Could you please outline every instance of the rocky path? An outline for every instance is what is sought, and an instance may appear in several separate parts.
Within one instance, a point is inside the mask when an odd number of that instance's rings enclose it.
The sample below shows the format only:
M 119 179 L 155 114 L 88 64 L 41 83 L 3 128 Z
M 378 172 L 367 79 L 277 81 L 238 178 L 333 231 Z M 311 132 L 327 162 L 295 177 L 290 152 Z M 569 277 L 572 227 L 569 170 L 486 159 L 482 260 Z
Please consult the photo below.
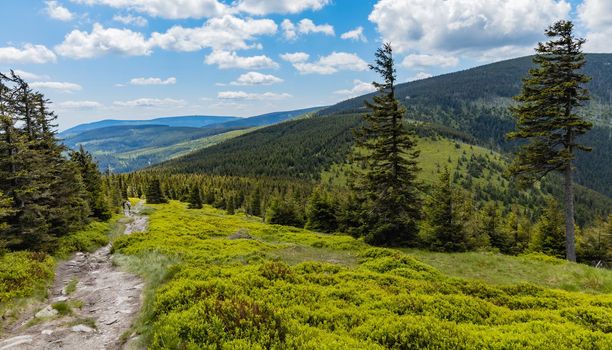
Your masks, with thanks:
M 49 293 L 47 305 L 32 312 L 5 333 L 0 341 L 0 350 L 87 349 L 85 350 L 120 349 L 126 333 L 130 328 L 140 308 L 143 283 L 139 277 L 119 270 L 112 263 L 110 244 L 92 253 L 77 253 L 71 260 L 60 263 L 57 268 L 55 281 Z M 143 206 L 141 201 L 135 207 L 130 221 L 126 226 L 124 234 L 145 231 L 148 217 L 138 214 Z

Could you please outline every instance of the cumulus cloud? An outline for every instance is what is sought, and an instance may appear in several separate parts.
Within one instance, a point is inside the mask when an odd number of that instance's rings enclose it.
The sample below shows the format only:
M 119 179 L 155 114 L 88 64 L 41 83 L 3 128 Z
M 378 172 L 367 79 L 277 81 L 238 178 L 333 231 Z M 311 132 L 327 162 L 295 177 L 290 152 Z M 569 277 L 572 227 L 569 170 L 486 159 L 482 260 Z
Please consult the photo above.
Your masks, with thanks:
M 166 79 L 165 80 L 160 78 L 155 77 L 143 78 L 145 77 L 140 77 L 138 78 L 134 78 L 130 80 L 130 84 L 133 85 L 172 85 L 176 84 L 176 80 L 177 81 L 175 77 L 170 77 Z
M 612 36 L 612 2 L 605 0 L 585 0 L 582 4 L 577 7 L 578 17 L 581 23 L 587 28 L 585 50 L 592 52 L 608 52 L 612 51 L 612 43 L 610 39 Z
M 268 0 L 240 0 L 235 8 L 239 11 L 255 15 L 264 15 L 272 13 L 299 13 L 306 10 L 319 10 L 331 2 L 331 0 L 276 0 L 272 1 Z
M 160 47 L 164 49 L 180 51 L 195 51 L 205 48 L 232 50 L 252 48 L 258 46 L 250 43 L 256 36 L 263 35 L 271 35 L 276 33 L 277 29 L 275 22 L 269 19 L 242 19 L 231 15 L 227 15 L 222 17 L 212 18 L 205 22 L 201 27 L 191 28 L 185 28 L 181 26 L 175 26 L 169 29 L 164 33 L 153 33 L 151 37 L 151 45 Z
M 433 75 L 429 73 L 423 72 L 418 72 L 417 74 L 407 80 L 409 81 L 413 81 L 425 79 L 432 77 Z
M 56 61 L 56 57 L 55 53 L 43 45 L 34 45 L 29 43 L 20 48 L 10 46 L 8 47 L 0 47 L 0 63 L 25 63 L 42 64 Z
M 47 89 L 58 90 L 66 92 L 78 91 L 83 88 L 78 84 L 67 82 L 43 81 L 39 82 L 35 82 L 29 83 L 29 86 L 35 89 Z
M 124 101 L 115 101 L 112 103 L 116 106 L 125 107 L 143 107 L 150 108 L 173 107 L 182 106 L 186 103 L 184 100 L 180 99 L 162 98 L 164 99 L 154 98 L 140 98 L 132 100 Z
M 437 55 L 417 54 L 410 54 L 403 59 L 401 65 L 407 68 L 437 66 L 446 68 L 455 66 L 459 63 L 459 59 L 454 56 Z
M 213 52 L 206 56 L 204 62 L 210 65 L 216 65 L 221 69 L 239 68 L 242 69 L 262 69 L 279 68 L 278 63 L 267 56 L 263 55 L 251 56 L 238 56 L 235 52 L 231 52 L 218 50 L 214 50 Z
M 66 8 L 59 4 L 58 1 L 46 1 L 46 12 L 51 18 L 56 19 L 62 21 L 71 21 L 74 17 L 73 13 L 72 13 Z
M 142 27 L 149 25 L 147 19 L 141 16 L 134 16 L 130 14 L 126 15 L 117 15 L 113 16 L 113 20 L 122 23 L 126 25 L 132 25 Z
M 56 52 L 62 56 L 64 56 L 78 59 L 94 57 L 109 53 L 117 53 L 130 56 L 145 55 L 151 54 L 151 46 L 141 33 L 135 32 L 128 29 L 105 28 L 98 23 L 95 23 L 91 32 L 89 33 L 78 30 L 74 30 L 65 36 L 64 41 L 59 45 L 55 47 Z
M 341 35 L 341 39 L 348 40 L 367 42 L 367 39 L 363 33 L 363 27 L 360 26 L 352 30 L 346 32 Z
M 354 86 L 350 89 L 346 89 L 338 90 L 333 93 L 343 95 L 347 97 L 353 97 L 365 94 L 376 91 L 376 89 L 372 83 L 363 82 L 363 81 L 357 79 L 353 81 Z
M 572 6 L 565 0 L 432 0 L 428 1 L 416 0 L 395 1 L 391 0 L 379 0 L 368 19 L 375 24 L 383 40 L 392 42 L 395 48 L 400 52 L 410 49 L 447 52 L 468 52 L 476 55 L 488 49 L 509 46 L 532 46 L 542 37 L 544 29 L 553 21 L 567 17 Z
M 260 93 L 249 93 L 242 91 L 220 91 L 217 96 L 219 99 L 226 100 L 281 100 L 286 99 L 292 97 L 289 93 L 274 93 L 270 92 Z
M 291 63 L 296 63 L 305 62 L 310 58 L 309 54 L 302 52 L 296 52 L 294 53 L 285 53 L 280 55 L 281 59 L 282 59 Z
M 296 24 L 295 24 L 288 19 L 284 19 L 281 24 L 281 28 L 286 39 L 291 40 L 297 38 L 301 34 L 321 33 L 330 36 L 334 36 L 335 32 L 333 26 L 326 24 L 317 25 L 311 20 L 306 18 L 301 20 Z
M 237 85 L 241 86 L 242 85 L 246 86 L 251 85 L 269 85 L 283 82 L 283 80 L 273 75 L 269 75 L 256 72 L 249 72 L 239 76 L 236 80 L 230 83 L 232 85 Z
M 146 14 L 151 16 L 172 19 L 200 18 L 220 16 L 226 14 L 244 13 L 252 15 L 265 15 L 273 13 L 290 14 L 298 13 L 307 10 L 318 10 L 331 2 L 331 0 L 242 0 L 234 1 L 228 4 L 217 0 L 182 0 L 178 1 L 160 0 L 70 0 L 73 2 L 90 5 L 104 5 L 119 9 L 127 9 Z
M 58 104 L 57 105 L 59 108 L 66 109 L 89 110 L 92 109 L 97 109 L 103 107 L 101 103 L 94 101 L 82 100 L 84 101 L 65 101 Z
M 358 56 L 356 54 L 343 52 L 334 52 L 327 56 L 320 57 L 318 61 L 314 62 L 297 62 L 293 63 L 294 68 L 302 74 L 321 74 L 323 75 L 332 74 L 342 70 L 359 71 L 363 71 L 368 69 L 368 64 Z

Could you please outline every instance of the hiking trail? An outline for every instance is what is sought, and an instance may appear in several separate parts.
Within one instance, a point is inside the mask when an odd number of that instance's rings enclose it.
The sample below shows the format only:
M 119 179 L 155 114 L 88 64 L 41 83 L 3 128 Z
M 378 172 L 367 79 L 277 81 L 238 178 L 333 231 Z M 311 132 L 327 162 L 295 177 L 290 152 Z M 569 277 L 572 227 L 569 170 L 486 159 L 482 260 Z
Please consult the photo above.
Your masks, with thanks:
M 92 253 L 76 253 L 70 260 L 61 262 L 57 266 L 55 280 L 49 291 L 47 300 L 38 307 L 25 313 L 20 320 L 4 331 L 0 343 L 0 350 L 47 350 L 54 349 L 83 350 L 101 350 L 122 348 L 122 342 L 137 316 L 141 305 L 143 282 L 140 277 L 120 270 L 112 264 L 111 245 L 109 244 Z M 141 201 L 135 206 L 123 234 L 145 231 L 149 217 L 140 214 L 144 203 Z M 65 316 L 57 312 L 67 309 L 61 305 L 68 305 L 70 310 Z

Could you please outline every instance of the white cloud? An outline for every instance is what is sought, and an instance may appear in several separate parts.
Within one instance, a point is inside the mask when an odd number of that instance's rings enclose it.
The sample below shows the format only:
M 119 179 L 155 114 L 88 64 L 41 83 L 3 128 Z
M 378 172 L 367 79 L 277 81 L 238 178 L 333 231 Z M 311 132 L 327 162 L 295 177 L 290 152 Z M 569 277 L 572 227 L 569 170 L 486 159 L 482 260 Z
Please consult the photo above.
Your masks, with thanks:
M 249 72 L 239 76 L 236 81 L 229 83 L 232 85 L 269 85 L 283 82 L 283 80 L 273 75 L 269 75 L 256 72 Z
M 195 51 L 206 48 L 229 50 L 246 49 L 258 46 L 247 43 L 259 35 L 271 35 L 276 33 L 277 29 L 275 22 L 269 19 L 242 19 L 231 15 L 227 15 L 222 17 L 212 18 L 205 22 L 201 27 L 191 28 L 186 28 L 179 26 L 175 26 L 169 29 L 164 33 L 153 33 L 151 37 L 151 44 L 168 50 L 185 51 Z
M 351 89 L 338 90 L 334 92 L 335 94 L 344 95 L 347 97 L 353 97 L 365 94 L 376 91 L 376 89 L 372 83 L 363 82 L 363 81 L 357 79 L 353 81 L 354 85 Z
M 587 28 L 585 50 L 592 52 L 608 52 L 612 51 L 612 43 L 610 39 L 612 36 L 612 2 L 607 0 L 585 0 L 582 4 L 578 6 L 578 17 L 581 23 Z
M 29 86 L 35 89 L 47 89 L 60 90 L 66 92 L 78 91 L 83 88 L 78 84 L 67 82 L 62 82 L 46 81 L 44 82 L 35 82 L 29 83 Z
M 28 43 L 21 48 L 11 47 L 13 46 L 5 47 L 0 47 L 0 63 L 28 63 L 41 64 L 56 61 L 56 55 L 44 45 L 35 45 Z
M 416 54 L 410 54 L 403 59 L 401 65 L 407 68 L 436 66 L 441 67 L 452 67 L 458 65 L 459 61 L 458 57 L 452 56 L 438 55 Z
M 130 14 L 126 15 L 117 15 L 113 16 L 113 20 L 122 23 L 126 25 L 132 25 L 142 27 L 144 27 L 148 25 L 148 23 L 147 19 L 141 16 L 134 16 Z
M 346 32 L 341 35 L 341 39 L 348 40 L 352 40 L 356 41 L 367 42 L 367 39 L 363 33 L 363 28 L 364 27 L 360 26 L 352 30 Z
M 140 98 L 132 100 L 124 101 L 114 101 L 113 104 L 117 106 L 124 107 L 145 107 L 149 108 L 154 107 L 158 108 L 183 106 L 187 103 L 183 100 L 167 98 L 162 99 L 154 98 Z
M 52 18 L 62 21 L 71 21 L 75 16 L 66 8 L 62 6 L 56 1 L 46 1 L 46 6 L 47 4 L 46 10 L 47 14 Z
M 237 0 L 227 4 L 218 0 L 177 0 L 173 1 L 167 0 L 71 0 L 72 2 L 90 5 L 104 5 L 119 9 L 127 9 L 157 17 L 172 19 L 200 18 L 220 16 L 226 14 L 244 13 L 252 15 L 265 15 L 273 13 L 292 14 L 301 12 L 307 10 L 318 10 L 331 2 L 331 0 Z
M 282 54 L 280 55 L 281 59 L 282 59 L 291 63 L 307 62 L 306 61 L 310 58 L 309 54 L 302 52 L 297 52 L 293 53 L 288 53 Z
M 73 109 L 82 110 L 95 109 L 103 107 L 104 106 L 100 103 L 95 101 L 91 101 L 86 100 L 82 101 L 65 101 L 58 104 L 57 106 L 64 109 Z
M 283 31 L 285 38 L 289 40 L 295 39 L 297 36 L 297 29 L 295 25 L 288 19 L 284 19 L 281 24 L 281 27 Z
M 215 64 L 221 69 L 237 68 L 244 69 L 260 69 L 277 68 L 279 67 L 277 63 L 267 56 L 263 55 L 253 56 L 239 56 L 234 52 L 215 50 L 205 57 L 205 63 L 211 65 Z
M 249 93 L 242 91 L 220 91 L 217 96 L 219 99 L 226 100 L 280 100 L 289 98 L 293 97 L 287 93 L 274 93 L 270 92 L 260 93 Z
M 368 64 L 355 54 L 343 52 L 333 52 L 332 54 L 319 58 L 319 60 L 315 62 L 299 62 L 293 63 L 294 68 L 298 70 L 302 74 L 323 74 L 323 75 L 336 73 L 338 71 L 342 70 L 363 71 L 368 69 Z
M 127 9 L 146 14 L 155 17 L 159 17 L 169 19 L 175 19 L 198 18 L 218 16 L 228 12 L 228 6 L 217 0 L 182 0 L 178 1 L 162 0 L 70 0 L 73 2 L 90 5 L 104 5 L 120 9 Z
M 83 32 L 79 30 L 74 30 L 65 36 L 63 43 L 55 47 L 56 52 L 63 56 L 79 59 L 94 57 L 109 53 L 117 53 L 130 56 L 145 55 L 151 54 L 151 46 L 141 33 L 135 32 L 128 29 L 105 28 L 101 25 L 95 22 L 91 33 Z
M 138 78 L 134 78 L 130 80 L 130 84 L 133 85 L 172 85 L 176 84 L 176 78 L 174 77 L 170 77 L 164 80 L 160 78 L 155 77 L 143 78 L 145 77 L 140 77 Z
M 272 13 L 299 13 L 305 10 L 318 10 L 331 2 L 331 0 L 240 0 L 236 8 L 240 11 L 255 15 L 264 15 Z
M 286 19 L 282 20 L 281 27 L 285 38 L 291 40 L 296 38 L 300 34 L 304 34 L 319 33 L 324 34 L 330 36 L 334 36 L 335 32 L 333 26 L 327 24 L 317 25 L 311 20 L 306 18 L 299 21 L 297 25 Z
M 469 52 L 476 55 L 488 49 L 506 46 L 532 46 L 542 38 L 544 29 L 554 21 L 568 16 L 571 6 L 566 0 L 433 0 L 426 1 L 417 0 L 379 0 L 368 18 L 375 24 L 383 40 L 391 42 L 399 52 L 410 49 L 447 52 Z
M 429 73 L 423 72 L 418 72 L 417 74 L 407 80 L 409 81 L 413 81 L 425 79 L 432 77 L 433 75 Z

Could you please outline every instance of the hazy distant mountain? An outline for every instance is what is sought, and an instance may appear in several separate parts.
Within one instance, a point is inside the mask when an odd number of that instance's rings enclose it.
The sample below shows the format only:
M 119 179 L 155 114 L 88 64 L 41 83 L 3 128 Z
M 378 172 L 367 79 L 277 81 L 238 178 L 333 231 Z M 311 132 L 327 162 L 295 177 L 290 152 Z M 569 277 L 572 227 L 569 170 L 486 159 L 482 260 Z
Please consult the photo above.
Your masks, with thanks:
M 165 117 L 143 120 L 122 120 L 108 119 L 89 123 L 81 124 L 66 130 L 60 133 L 60 138 L 67 138 L 86 131 L 113 126 L 131 126 L 154 125 L 159 125 L 175 127 L 203 127 L 213 124 L 217 124 L 242 119 L 242 118 L 227 116 L 210 116 L 194 115 L 192 116 L 183 116 Z

